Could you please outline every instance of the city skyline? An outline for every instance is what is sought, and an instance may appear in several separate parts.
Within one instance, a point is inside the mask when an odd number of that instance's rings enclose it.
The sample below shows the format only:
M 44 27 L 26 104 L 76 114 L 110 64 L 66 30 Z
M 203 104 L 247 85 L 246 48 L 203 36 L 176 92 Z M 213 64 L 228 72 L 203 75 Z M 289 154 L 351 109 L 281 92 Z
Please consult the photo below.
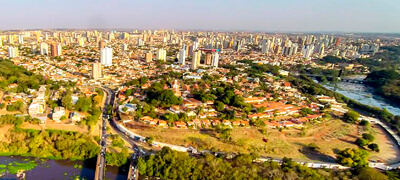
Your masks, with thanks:
M 0 19 L 2 23 L 1 30 L 27 29 L 55 29 L 59 28 L 82 29 L 94 29 L 98 28 L 117 29 L 172 29 L 191 30 L 250 31 L 279 32 L 365 32 L 388 33 L 400 33 L 400 25 L 395 23 L 392 19 L 400 19 L 400 2 L 393 0 L 383 1 L 371 0 L 367 2 L 359 0 L 349 1 L 336 1 L 332 0 L 321 2 L 315 0 L 299 1 L 290 0 L 285 2 L 265 1 L 213 1 L 208 0 L 195 2 L 176 0 L 165 1 L 157 0 L 149 2 L 142 2 L 121 0 L 115 1 L 104 0 L 100 1 L 60 1 L 44 0 L 32 2 L 24 0 L 3 3 L 5 8 L 0 14 Z

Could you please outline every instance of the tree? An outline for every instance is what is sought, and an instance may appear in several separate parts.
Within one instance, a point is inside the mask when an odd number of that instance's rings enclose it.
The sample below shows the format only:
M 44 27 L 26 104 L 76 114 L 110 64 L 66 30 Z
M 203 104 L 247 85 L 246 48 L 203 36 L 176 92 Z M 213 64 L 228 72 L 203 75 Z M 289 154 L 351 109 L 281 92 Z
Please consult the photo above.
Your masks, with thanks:
M 359 121 L 360 116 L 357 112 L 353 111 L 350 111 L 346 112 L 343 118 L 344 121 L 348 123 L 355 123 Z
M 141 157 L 139 157 L 138 162 L 138 166 L 139 174 L 141 175 L 145 175 L 146 173 L 146 166 L 147 168 L 146 163 L 146 161 Z
M 215 104 L 215 106 L 216 110 L 220 112 L 224 110 L 225 106 L 225 104 L 220 101 L 216 101 Z
M 362 120 L 359 124 L 359 125 L 364 126 L 369 126 L 370 122 L 365 120 Z
M 226 141 L 230 141 L 232 138 L 231 134 L 232 130 L 233 129 L 227 128 L 219 130 L 220 134 L 219 132 L 219 138 Z
M 116 136 L 112 141 L 112 146 L 116 147 L 120 147 L 121 149 L 124 145 L 124 141 L 118 136 Z
M 336 162 L 345 166 L 352 167 L 366 167 L 368 164 L 368 158 L 369 154 L 367 151 L 360 149 L 353 149 L 347 148 L 347 149 L 340 151 L 337 154 Z
M 127 97 L 132 95 L 132 89 L 127 89 L 125 92 L 125 96 Z
M 65 94 L 65 95 L 62 99 L 62 104 L 66 109 L 71 110 L 73 105 L 72 102 L 72 92 L 68 89 Z
M 154 140 L 154 138 L 150 136 L 151 137 L 146 137 L 145 140 L 148 144 L 152 144 Z
M 367 142 L 369 141 L 362 138 L 357 138 L 355 142 L 357 145 L 362 147 L 368 145 L 369 142 Z
M 314 113 L 311 109 L 307 108 L 302 108 L 300 112 L 300 114 L 304 117 L 308 115 L 309 114 L 314 114 Z
M 362 138 L 368 141 L 369 142 L 373 142 L 375 138 L 372 134 L 367 133 L 363 133 L 362 136 Z
M 368 148 L 372 150 L 372 151 L 379 152 L 380 151 L 379 146 L 379 145 L 375 143 L 372 143 L 368 145 Z
M 366 167 L 362 168 L 361 167 L 358 171 L 359 174 L 358 177 L 361 180 L 388 180 L 388 177 L 382 173 L 372 168 Z

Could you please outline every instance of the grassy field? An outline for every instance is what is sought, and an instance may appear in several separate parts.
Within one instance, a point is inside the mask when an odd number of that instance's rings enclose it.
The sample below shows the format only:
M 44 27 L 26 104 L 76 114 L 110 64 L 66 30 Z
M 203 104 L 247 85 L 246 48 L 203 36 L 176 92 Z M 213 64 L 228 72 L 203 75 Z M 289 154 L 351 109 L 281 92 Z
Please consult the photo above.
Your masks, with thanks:
M 302 129 L 283 129 L 281 132 L 275 129 L 266 128 L 264 135 L 259 129 L 253 128 L 244 128 L 234 129 L 231 134 L 233 140 L 229 141 L 222 141 L 217 138 L 213 132 L 207 131 L 185 130 L 150 128 L 132 129 L 132 131 L 145 136 L 153 136 L 157 141 L 180 145 L 197 147 L 199 149 L 213 149 L 229 152 L 255 153 L 266 156 L 282 158 L 283 157 L 289 157 L 298 160 L 310 161 L 333 162 L 335 155 L 335 151 L 347 148 L 357 148 L 357 146 L 353 143 L 359 135 L 358 127 L 356 125 L 346 124 L 339 120 L 330 120 L 318 124 L 308 125 Z M 377 136 L 375 141 L 381 148 L 381 153 L 372 153 L 372 158 L 393 162 L 398 160 L 399 152 L 390 146 L 391 141 L 384 136 L 382 131 L 378 128 L 373 128 Z M 310 150 L 308 145 L 312 143 L 315 144 L 318 150 L 316 151 Z

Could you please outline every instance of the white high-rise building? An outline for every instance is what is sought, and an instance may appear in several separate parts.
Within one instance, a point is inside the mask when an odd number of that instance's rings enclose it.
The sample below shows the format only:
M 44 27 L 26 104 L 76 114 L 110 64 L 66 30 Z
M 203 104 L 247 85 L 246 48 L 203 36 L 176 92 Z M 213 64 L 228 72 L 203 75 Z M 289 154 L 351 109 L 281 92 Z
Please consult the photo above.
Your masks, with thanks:
M 166 50 L 165 50 L 162 48 L 158 50 L 157 53 L 156 59 L 164 61 L 166 61 Z
M 262 54 L 268 54 L 269 49 L 271 45 L 271 41 L 269 40 L 267 41 L 263 40 L 262 45 Z
M 124 44 L 121 45 L 121 50 L 123 51 L 127 51 L 128 49 L 128 45 L 124 43 Z
M 24 39 L 22 35 L 20 35 L 19 37 L 18 35 L 18 40 L 19 44 L 24 44 Z
M 48 51 L 49 53 L 48 49 L 48 45 L 45 43 L 44 42 L 40 43 L 40 47 L 39 45 L 40 50 L 40 54 L 43 55 L 48 55 Z
M 112 48 L 108 47 L 106 47 L 102 49 L 100 55 L 101 53 L 101 63 L 105 66 L 110 66 L 112 65 L 112 61 L 113 53 L 112 55 L 113 51 Z
M 323 58 L 324 56 L 324 52 L 325 48 L 324 44 L 321 44 L 320 48 L 319 49 L 320 56 L 318 57 Z
M 192 71 L 193 70 L 197 69 L 198 64 L 200 63 L 201 51 L 195 51 L 193 54 L 191 66 Z
M 303 57 L 307 59 L 309 59 L 314 51 L 314 45 L 307 45 L 309 46 L 305 46 L 303 49 Z
M 183 65 L 185 65 L 186 53 L 186 49 L 184 46 L 181 50 L 180 48 L 179 55 L 179 63 Z
M 16 47 L 10 47 L 8 48 L 8 52 L 9 58 L 19 57 L 18 56 L 18 48 Z
M 217 68 L 218 66 L 219 60 L 219 56 L 218 52 L 214 52 L 212 55 L 212 66 Z

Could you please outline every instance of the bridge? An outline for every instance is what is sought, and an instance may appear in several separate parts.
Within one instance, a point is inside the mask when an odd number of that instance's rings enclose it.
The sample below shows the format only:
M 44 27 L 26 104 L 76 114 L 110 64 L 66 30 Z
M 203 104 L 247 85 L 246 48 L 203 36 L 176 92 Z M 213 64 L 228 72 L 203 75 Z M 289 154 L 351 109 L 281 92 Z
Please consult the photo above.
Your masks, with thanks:
M 99 88 L 102 89 L 104 93 L 105 91 L 107 94 L 107 95 L 104 107 L 103 108 L 102 118 L 101 135 L 100 143 L 101 149 L 97 159 L 95 175 L 95 180 L 100 180 L 104 179 L 105 175 L 105 169 L 106 163 L 105 159 L 106 147 L 107 143 L 106 141 L 107 137 L 106 130 L 106 126 L 107 118 L 109 117 L 107 114 L 107 108 L 106 108 L 109 104 L 113 102 L 112 99 L 110 92 L 104 90 L 107 90 L 103 88 Z
M 133 147 L 134 152 L 131 158 L 131 163 L 129 172 L 128 177 L 129 180 L 138 180 L 139 176 L 137 166 L 137 159 L 141 154 L 138 147 L 135 143 L 133 138 L 129 137 L 126 133 L 120 130 L 116 125 L 115 120 L 116 122 L 116 117 L 107 114 L 107 106 L 109 105 L 113 106 L 114 113 L 117 108 L 115 100 L 116 100 L 114 91 L 107 87 L 100 87 L 107 95 L 107 97 L 103 111 L 102 124 L 102 132 L 100 144 L 101 146 L 101 151 L 99 155 L 97 160 L 95 176 L 94 180 L 101 180 L 105 178 L 105 169 L 106 163 L 105 159 L 106 147 L 106 140 L 107 136 L 106 131 L 107 122 L 117 134 L 129 143 Z

